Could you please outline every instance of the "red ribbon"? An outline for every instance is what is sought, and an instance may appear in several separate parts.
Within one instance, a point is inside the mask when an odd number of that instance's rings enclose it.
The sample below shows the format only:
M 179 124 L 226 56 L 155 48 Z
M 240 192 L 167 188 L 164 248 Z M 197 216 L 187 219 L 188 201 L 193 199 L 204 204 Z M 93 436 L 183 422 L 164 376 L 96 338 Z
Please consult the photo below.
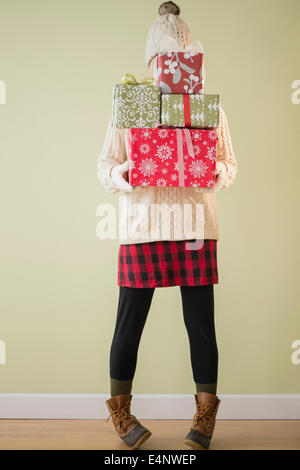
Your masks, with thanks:
M 190 103 L 190 95 L 188 94 L 183 94 L 184 115 L 185 127 L 191 127 L 191 120 Z

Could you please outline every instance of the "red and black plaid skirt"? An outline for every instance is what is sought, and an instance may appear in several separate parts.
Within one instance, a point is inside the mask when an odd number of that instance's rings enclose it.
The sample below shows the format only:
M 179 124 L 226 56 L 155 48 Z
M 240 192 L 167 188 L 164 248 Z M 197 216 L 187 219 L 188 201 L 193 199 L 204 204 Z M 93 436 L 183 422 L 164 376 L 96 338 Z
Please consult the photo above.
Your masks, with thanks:
M 199 240 L 197 245 L 189 241 L 158 241 L 146 243 L 120 245 L 118 261 L 118 285 L 124 287 L 147 288 L 176 286 L 195 286 L 213 284 L 218 283 L 217 257 L 217 240 L 204 240 L 201 245 Z

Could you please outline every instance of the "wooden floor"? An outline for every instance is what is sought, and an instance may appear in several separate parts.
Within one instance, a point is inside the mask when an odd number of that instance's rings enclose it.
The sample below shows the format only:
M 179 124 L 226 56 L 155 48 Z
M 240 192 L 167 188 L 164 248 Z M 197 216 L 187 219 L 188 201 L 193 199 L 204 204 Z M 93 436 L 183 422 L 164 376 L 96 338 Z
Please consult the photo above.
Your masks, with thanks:
M 0 450 L 6 449 L 10 450 L 17 449 L 94 449 L 121 450 L 125 448 L 121 440 L 116 434 L 111 421 L 99 420 L 0 420 Z M 293 420 L 289 421 L 219 420 L 217 423 L 211 449 L 227 450 L 252 449 L 300 449 L 300 421 Z M 152 431 L 152 436 L 141 448 L 150 450 L 189 449 L 183 442 L 183 438 L 189 429 L 191 422 L 183 420 L 144 420 L 141 422 Z

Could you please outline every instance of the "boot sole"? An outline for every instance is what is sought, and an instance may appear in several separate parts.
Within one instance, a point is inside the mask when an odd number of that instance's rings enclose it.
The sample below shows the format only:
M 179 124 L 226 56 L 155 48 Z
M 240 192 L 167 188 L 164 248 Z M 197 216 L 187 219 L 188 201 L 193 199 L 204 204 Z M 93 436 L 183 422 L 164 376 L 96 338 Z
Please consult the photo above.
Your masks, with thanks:
M 194 441 L 189 439 L 185 439 L 184 442 L 187 445 L 196 450 L 208 450 L 205 447 L 198 443 Z
M 133 446 L 129 446 L 124 443 L 128 449 L 133 450 L 137 449 L 153 434 L 149 431 L 148 431 L 140 437 L 140 438 Z

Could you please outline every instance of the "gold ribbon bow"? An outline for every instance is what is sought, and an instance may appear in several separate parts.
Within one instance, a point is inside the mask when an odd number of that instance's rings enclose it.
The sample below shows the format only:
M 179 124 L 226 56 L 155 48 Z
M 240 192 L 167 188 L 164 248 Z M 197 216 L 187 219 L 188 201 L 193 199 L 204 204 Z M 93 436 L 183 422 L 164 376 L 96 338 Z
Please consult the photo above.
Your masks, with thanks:
M 153 85 L 154 83 L 154 79 L 150 77 L 144 79 L 138 82 L 134 76 L 134 75 L 127 73 L 123 76 L 122 81 L 123 84 L 142 85 Z

